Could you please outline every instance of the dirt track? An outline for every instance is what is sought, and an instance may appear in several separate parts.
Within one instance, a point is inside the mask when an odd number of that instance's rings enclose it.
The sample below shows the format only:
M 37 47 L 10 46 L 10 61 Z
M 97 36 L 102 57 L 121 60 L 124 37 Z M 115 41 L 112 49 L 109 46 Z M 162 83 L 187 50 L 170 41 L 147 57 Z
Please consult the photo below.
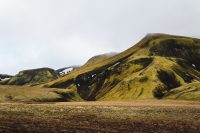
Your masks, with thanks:
M 200 102 L 184 101 L 146 101 L 141 100 L 137 101 L 115 102 L 95 102 L 61 103 L 30 104 L 18 103 L 0 103 L 0 132 L 58 132 L 81 133 L 99 133 L 103 132 L 107 133 L 116 133 L 118 132 L 123 133 L 130 132 L 128 133 L 137 132 L 175 132 L 179 133 L 181 132 L 196 133 L 200 132 Z

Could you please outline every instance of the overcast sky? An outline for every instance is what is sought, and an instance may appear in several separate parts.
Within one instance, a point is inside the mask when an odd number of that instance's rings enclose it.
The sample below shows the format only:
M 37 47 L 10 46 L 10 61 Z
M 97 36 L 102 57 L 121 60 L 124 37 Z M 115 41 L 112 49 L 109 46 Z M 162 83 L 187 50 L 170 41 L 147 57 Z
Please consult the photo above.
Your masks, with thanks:
M 148 33 L 164 33 L 184 35 L 200 38 L 200 0 L 0 0 L 0 73 L 16 74 L 19 70 L 42 67 L 50 67 L 55 69 L 71 65 L 80 65 L 87 61 L 91 57 L 95 55 L 110 52 L 120 52 L 132 46 Z

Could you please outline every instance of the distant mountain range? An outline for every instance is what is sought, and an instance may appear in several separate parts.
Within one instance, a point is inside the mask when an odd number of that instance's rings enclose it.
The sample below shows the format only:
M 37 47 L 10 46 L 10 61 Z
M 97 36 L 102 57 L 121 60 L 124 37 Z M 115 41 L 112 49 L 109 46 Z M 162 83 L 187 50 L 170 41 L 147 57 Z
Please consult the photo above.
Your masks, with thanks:
M 70 72 L 75 70 L 79 68 L 81 66 L 68 66 L 70 67 L 66 67 L 55 70 L 50 68 L 41 68 L 25 70 L 21 71 L 17 74 L 15 76 L 11 76 L 6 74 L 0 74 L 0 84 L 7 85 L 29 85 L 33 86 L 46 83 L 59 78 L 69 73 Z
M 71 71 L 63 75 L 59 74 L 70 67 L 66 67 L 62 69 L 54 70 L 49 68 L 37 69 L 29 71 L 23 71 L 8 80 L 6 84 L 9 85 L 39 85 L 48 88 L 60 88 L 65 89 L 71 93 L 64 93 L 65 100 L 70 101 L 78 101 L 85 100 L 89 101 L 104 100 L 123 100 L 146 99 L 173 99 L 196 100 L 200 100 L 200 39 L 195 38 L 162 34 L 148 34 L 139 42 L 132 47 L 121 53 L 112 53 L 95 56 L 82 66 L 74 67 L 73 66 Z

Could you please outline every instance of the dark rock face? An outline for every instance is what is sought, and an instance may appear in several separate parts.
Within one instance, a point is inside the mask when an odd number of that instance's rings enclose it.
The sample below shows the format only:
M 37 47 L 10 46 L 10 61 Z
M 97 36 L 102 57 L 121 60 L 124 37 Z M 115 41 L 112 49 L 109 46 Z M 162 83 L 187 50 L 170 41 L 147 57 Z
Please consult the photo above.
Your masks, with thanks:
M 18 73 L 18 74 L 11 78 L 7 84 L 10 85 L 35 85 L 44 83 L 49 82 L 58 78 L 58 76 L 54 70 L 49 68 L 41 68 L 39 69 L 25 70 Z

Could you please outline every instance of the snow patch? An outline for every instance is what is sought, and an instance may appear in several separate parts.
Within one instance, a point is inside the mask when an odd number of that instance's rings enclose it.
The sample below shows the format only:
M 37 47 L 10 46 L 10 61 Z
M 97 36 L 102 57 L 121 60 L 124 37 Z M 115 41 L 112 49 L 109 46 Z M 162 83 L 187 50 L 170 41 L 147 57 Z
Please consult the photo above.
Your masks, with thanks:
M 120 64 L 122 62 L 118 62 L 113 65 L 114 66 L 116 66 Z
M 5 79 L 1 79 L 1 81 L 9 80 L 11 78 L 3 78 Z
M 61 75 L 65 75 L 74 70 L 72 69 L 74 68 L 69 68 L 67 69 L 66 69 L 61 72 L 58 73 Z
M 96 76 L 96 74 L 94 74 L 90 76 L 92 77 L 92 78 Z

